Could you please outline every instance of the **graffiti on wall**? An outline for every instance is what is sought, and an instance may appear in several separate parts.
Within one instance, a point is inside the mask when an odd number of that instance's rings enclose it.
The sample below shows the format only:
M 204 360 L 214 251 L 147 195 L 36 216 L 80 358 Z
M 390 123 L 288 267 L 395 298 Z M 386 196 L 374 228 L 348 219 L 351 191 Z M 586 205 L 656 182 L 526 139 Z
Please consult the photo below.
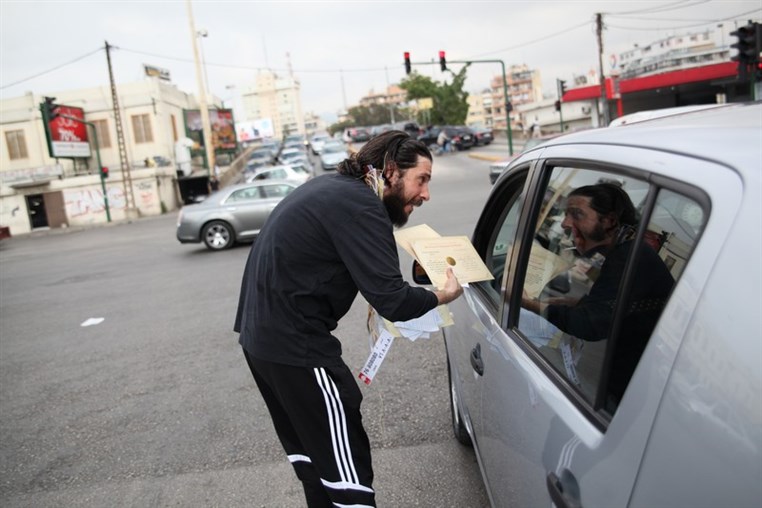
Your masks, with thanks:
M 84 216 L 90 214 L 96 215 L 105 214 L 105 205 L 102 191 L 94 187 L 89 188 L 64 190 L 64 198 L 67 217 L 71 219 Z M 124 209 L 127 205 L 122 187 L 107 187 L 108 201 L 110 209 Z

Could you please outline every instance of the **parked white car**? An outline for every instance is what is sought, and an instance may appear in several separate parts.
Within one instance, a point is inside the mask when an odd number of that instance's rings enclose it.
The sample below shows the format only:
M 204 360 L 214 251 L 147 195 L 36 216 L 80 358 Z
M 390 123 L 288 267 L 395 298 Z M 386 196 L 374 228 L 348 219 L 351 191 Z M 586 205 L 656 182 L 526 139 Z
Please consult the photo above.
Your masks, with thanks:
M 284 165 L 259 168 L 254 173 L 247 177 L 246 181 L 251 182 L 263 180 L 289 180 L 303 183 L 312 178 L 313 173 L 304 166 L 298 164 L 293 166 L 289 165 Z
M 454 434 L 462 443 L 473 444 L 490 500 L 495 507 L 762 506 L 762 177 L 762 103 L 732 105 L 558 137 L 521 154 L 496 181 L 471 239 L 495 280 L 469 284 L 462 297 L 448 305 L 455 324 L 444 329 Z

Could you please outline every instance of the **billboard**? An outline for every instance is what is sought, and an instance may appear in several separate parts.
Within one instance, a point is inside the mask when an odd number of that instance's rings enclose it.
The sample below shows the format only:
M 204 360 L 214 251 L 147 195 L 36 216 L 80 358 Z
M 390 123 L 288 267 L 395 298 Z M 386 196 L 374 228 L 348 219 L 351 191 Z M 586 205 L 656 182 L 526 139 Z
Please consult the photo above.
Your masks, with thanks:
M 274 133 L 273 126 L 271 119 L 268 118 L 251 121 L 237 122 L 235 123 L 236 131 L 238 142 L 248 142 L 268 137 L 272 137 Z
M 212 135 L 212 142 L 215 153 L 235 152 L 237 144 L 232 110 L 228 109 L 209 109 L 209 113 Z M 184 110 L 185 124 L 187 136 L 193 141 L 192 153 L 196 154 L 202 154 L 204 150 L 203 127 L 200 110 Z
M 87 127 L 84 121 L 84 110 L 80 108 L 60 105 L 56 105 L 55 112 L 58 116 L 49 121 L 48 129 L 50 134 L 51 148 L 51 156 L 58 158 L 87 158 L 91 156 L 91 148 L 88 140 Z

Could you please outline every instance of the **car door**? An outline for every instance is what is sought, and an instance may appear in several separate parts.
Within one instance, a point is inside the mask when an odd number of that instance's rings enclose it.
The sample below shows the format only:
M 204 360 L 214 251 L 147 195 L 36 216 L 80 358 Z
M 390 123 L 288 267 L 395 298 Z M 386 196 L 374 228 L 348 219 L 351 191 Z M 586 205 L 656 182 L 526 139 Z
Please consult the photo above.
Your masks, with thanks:
M 488 265 L 506 218 L 518 203 L 521 209 L 506 263 L 497 309 L 483 282 L 468 289 L 464 298 L 450 304 L 456 325 L 446 336 L 450 366 L 457 366 L 463 404 L 487 487 L 494 506 L 626 506 L 631 496 L 658 404 L 692 307 L 684 305 L 689 293 L 674 291 L 699 240 L 709 215 L 710 200 L 702 189 L 681 180 L 681 176 L 709 163 L 684 156 L 635 148 L 586 146 L 583 153 L 554 146 L 534 155 L 524 186 L 508 186 L 511 174 L 500 179 L 475 230 L 473 243 Z M 617 186 L 636 209 L 637 222 L 619 242 L 621 255 L 612 250 L 598 267 L 596 258 L 577 255 L 574 243 L 561 225 L 570 212 L 565 208 L 574 190 L 608 183 Z M 596 308 L 590 326 L 577 326 L 579 318 L 558 324 L 551 303 L 538 315 L 522 307 L 526 298 L 547 302 L 574 301 L 573 309 L 600 296 L 601 281 L 608 281 L 609 298 Z M 676 293 L 680 295 L 680 320 L 660 323 Z M 676 168 L 671 179 L 656 176 L 651 169 L 663 172 L 665 168 Z M 602 337 L 592 330 L 604 330 Z
M 251 187 L 237 191 L 230 196 L 226 202 L 226 209 L 235 219 L 235 227 L 238 239 L 249 238 L 257 235 L 272 211 L 278 203 L 287 192 L 284 188 L 289 186 L 282 184 L 273 184 Z

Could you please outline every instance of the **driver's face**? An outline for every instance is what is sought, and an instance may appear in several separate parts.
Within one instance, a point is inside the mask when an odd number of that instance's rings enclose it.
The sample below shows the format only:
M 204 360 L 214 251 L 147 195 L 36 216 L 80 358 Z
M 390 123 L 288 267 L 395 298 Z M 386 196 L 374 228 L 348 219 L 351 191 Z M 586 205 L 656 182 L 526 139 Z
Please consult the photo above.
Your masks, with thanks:
M 564 229 L 571 231 L 577 251 L 583 254 L 591 249 L 600 245 L 607 245 L 613 237 L 606 232 L 612 228 L 610 219 L 593 210 L 590 205 L 590 198 L 585 196 L 570 196 L 568 200 L 564 219 L 561 224 Z

